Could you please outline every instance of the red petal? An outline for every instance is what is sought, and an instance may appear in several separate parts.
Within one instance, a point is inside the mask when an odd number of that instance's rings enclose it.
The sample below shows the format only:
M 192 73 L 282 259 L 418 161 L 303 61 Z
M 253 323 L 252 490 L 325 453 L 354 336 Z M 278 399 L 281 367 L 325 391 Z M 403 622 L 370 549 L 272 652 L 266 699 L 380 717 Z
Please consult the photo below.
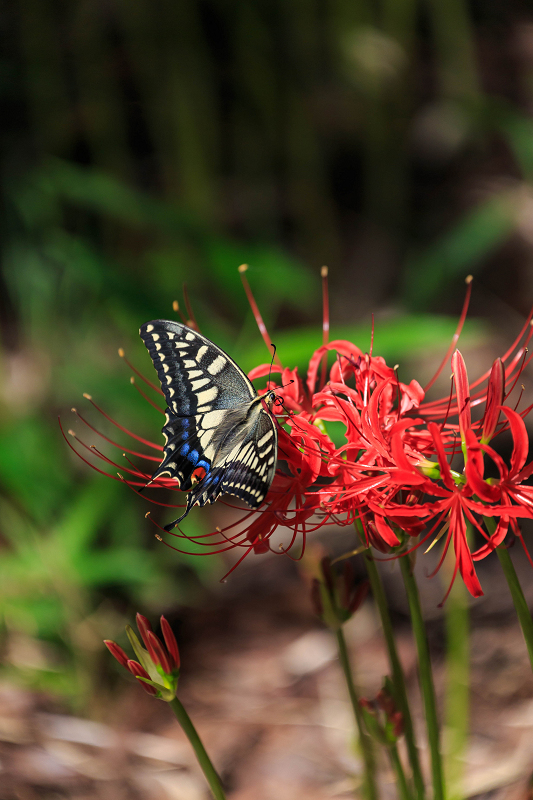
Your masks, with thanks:
M 511 476 L 516 475 L 525 465 L 528 453 L 529 445 L 528 435 L 524 421 L 520 415 L 515 411 L 505 406 L 500 406 L 501 410 L 508 418 L 514 445 L 511 460 Z
M 509 524 L 509 517 L 502 516 L 497 525 L 495 532 L 490 538 L 488 542 L 472 554 L 473 561 L 478 561 L 484 558 L 494 551 L 495 548 L 502 543 L 506 536 Z
M 362 355 L 362 351 L 351 342 L 344 340 L 334 340 L 327 345 L 321 347 L 316 350 L 311 359 L 309 364 L 307 376 L 307 384 L 310 396 L 314 394 L 318 371 L 324 354 L 331 350 L 336 350 L 339 354 L 344 355 L 354 362 L 358 357 Z
M 450 521 L 450 525 L 453 535 L 453 541 L 457 564 L 465 585 L 472 596 L 477 597 L 482 596 L 483 592 L 475 571 L 472 555 L 468 546 L 466 535 L 466 525 L 463 514 L 461 509 L 456 506 L 451 510 Z
M 384 518 L 379 515 L 375 515 L 374 518 L 375 524 L 378 532 L 384 541 L 391 547 L 395 547 L 399 545 L 400 541 L 397 536 Z

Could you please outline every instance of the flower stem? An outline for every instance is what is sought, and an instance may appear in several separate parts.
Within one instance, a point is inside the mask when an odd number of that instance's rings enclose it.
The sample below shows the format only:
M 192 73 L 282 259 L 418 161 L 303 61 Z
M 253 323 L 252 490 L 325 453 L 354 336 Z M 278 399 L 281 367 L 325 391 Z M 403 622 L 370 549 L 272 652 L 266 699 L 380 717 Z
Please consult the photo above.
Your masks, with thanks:
M 510 590 L 515 608 L 527 648 L 532 668 L 533 670 L 533 620 L 526 601 L 513 563 L 507 547 L 503 546 L 496 547 L 496 552 L 501 565 Z
M 445 712 L 446 740 L 445 770 L 447 780 L 448 800 L 460 800 L 463 796 L 462 784 L 465 765 L 464 757 L 468 741 L 469 721 L 469 660 L 470 656 L 469 639 L 469 611 L 467 591 L 463 581 L 456 580 L 453 586 L 444 607 L 446 636 L 446 689 Z M 452 554 L 448 552 L 449 562 L 444 562 L 449 568 L 448 572 L 452 572 Z
M 408 702 L 404 673 L 398 655 L 394 638 L 393 629 L 386 598 L 380 576 L 370 549 L 365 551 L 365 562 L 371 586 L 373 596 L 379 611 L 392 674 L 392 681 L 395 689 L 397 705 L 403 716 L 407 749 L 413 775 L 413 779 L 417 798 L 421 800 L 425 797 L 425 790 L 414 733 L 413 725 Z
M 172 708 L 177 719 L 193 748 L 198 761 L 203 771 L 215 800 L 225 800 L 225 796 L 220 779 L 187 712 L 182 704 L 176 696 L 169 704 Z
M 373 746 L 373 743 L 366 731 L 357 693 L 354 682 L 344 635 L 342 627 L 336 631 L 336 635 L 340 662 L 343 670 L 358 730 L 360 743 L 364 765 L 364 771 L 365 795 L 368 800 L 377 800 L 378 796 L 378 792 L 375 775 L 376 770 Z
M 399 559 L 403 579 L 407 594 L 414 636 L 417 648 L 420 680 L 425 709 L 429 744 L 430 748 L 433 791 L 434 800 L 444 800 L 444 784 L 439 739 L 439 730 L 435 695 L 429 649 L 422 613 L 417 585 L 412 570 L 411 561 L 407 555 Z
M 397 783 L 398 793 L 400 800 L 411 800 L 411 796 L 403 768 L 401 762 L 396 744 L 389 746 L 389 754 L 392 766 L 397 778 Z
M 532 668 L 533 670 L 533 620 L 526 601 L 508 549 L 505 545 L 496 546 L 496 552 L 509 587 L 528 652 Z M 491 535 L 495 532 L 496 526 L 494 518 L 490 517 L 484 517 L 484 521 L 488 531 Z

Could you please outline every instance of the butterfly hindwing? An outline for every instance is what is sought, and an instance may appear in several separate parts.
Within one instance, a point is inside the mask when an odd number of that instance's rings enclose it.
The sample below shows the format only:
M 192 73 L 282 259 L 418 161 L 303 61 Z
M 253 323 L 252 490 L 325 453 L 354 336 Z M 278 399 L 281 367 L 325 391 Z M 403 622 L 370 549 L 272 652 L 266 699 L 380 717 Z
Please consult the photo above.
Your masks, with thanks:
M 165 438 L 164 457 L 152 480 L 165 475 L 177 480 L 181 489 L 189 492 L 186 509 L 180 520 L 197 504 L 212 503 L 221 493 L 229 493 L 241 498 L 255 509 L 260 505 L 269 489 L 276 468 L 277 446 L 277 431 L 270 413 L 264 408 L 247 376 L 227 354 L 199 333 L 176 321 L 155 320 L 142 325 L 140 333 L 155 366 L 167 404 L 165 424 L 162 431 Z M 194 483 L 193 474 L 201 466 L 206 474 Z
M 277 456 L 277 431 L 274 421 L 268 412 L 262 409 L 260 413 L 256 428 L 240 447 L 236 446 L 228 458 L 222 484 L 222 491 L 239 497 L 253 508 L 258 507 L 264 499 L 270 487 L 275 473 Z

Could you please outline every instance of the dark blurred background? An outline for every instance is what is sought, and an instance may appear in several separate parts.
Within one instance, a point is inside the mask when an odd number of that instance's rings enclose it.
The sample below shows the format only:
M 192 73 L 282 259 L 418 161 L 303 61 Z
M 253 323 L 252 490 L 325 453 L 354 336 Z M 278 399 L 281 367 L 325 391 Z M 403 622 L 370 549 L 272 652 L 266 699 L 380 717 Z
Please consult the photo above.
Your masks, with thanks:
M 372 311 L 377 315 L 375 351 L 402 367 L 402 380 L 427 379 L 447 348 L 463 298 L 465 275 L 476 276 L 465 346 L 480 354 L 479 373 L 490 365 L 493 339 L 511 340 L 533 301 L 533 11 L 519 1 L 391 0 L 8 0 L 0 9 L 1 191 L 0 356 L 0 614 L 3 679 L 38 694 L 17 696 L 23 708 L 34 707 L 28 697 L 53 697 L 59 708 L 101 718 L 116 681 L 100 639 L 117 635 L 136 608 L 153 617 L 165 610 L 188 641 L 202 633 L 192 623 L 214 603 L 248 604 L 250 592 L 283 592 L 296 581 L 294 570 L 275 559 L 262 569 L 255 561 L 222 599 L 217 581 L 228 567 L 217 558 L 179 557 L 157 543 L 144 516 L 146 505 L 120 484 L 94 474 L 69 451 L 58 430 L 57 415 L 82 434 L 69 408 L 76 404 L 96 424 L 97 416 L 80 395 L 88 391 L 122 424 L 159 443 L 160 418 L 128 384 L 130 372 L 117 355 L 118 346 L 150 377 L 153 369 L 136 333 L 142 321 L 169 316 L 185 282 L 201 329 L 248 369 L 267 358 L 236 271 L 242 261 L 250 265 L 248 276 L 284 364 L 302 369 L 321 339 L 320 266 L 330 266 L 332 337 L 351 336 L 364 350 L 369 346 Z M 190 530 L 213 524 L 213 510 L 189 516 Z M 20 797 L 34 798 L 29 782 Z

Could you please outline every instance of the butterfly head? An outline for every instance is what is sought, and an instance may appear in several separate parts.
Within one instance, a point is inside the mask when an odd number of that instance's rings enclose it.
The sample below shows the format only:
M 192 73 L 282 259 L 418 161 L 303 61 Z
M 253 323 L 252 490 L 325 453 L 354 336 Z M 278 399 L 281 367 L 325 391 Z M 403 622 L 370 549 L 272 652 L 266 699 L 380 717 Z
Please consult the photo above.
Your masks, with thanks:
M 268 391 L 263 397 L 263 398 L 268 409 L 271 411 L 278 400 L 278 397 L 274 391 Z

